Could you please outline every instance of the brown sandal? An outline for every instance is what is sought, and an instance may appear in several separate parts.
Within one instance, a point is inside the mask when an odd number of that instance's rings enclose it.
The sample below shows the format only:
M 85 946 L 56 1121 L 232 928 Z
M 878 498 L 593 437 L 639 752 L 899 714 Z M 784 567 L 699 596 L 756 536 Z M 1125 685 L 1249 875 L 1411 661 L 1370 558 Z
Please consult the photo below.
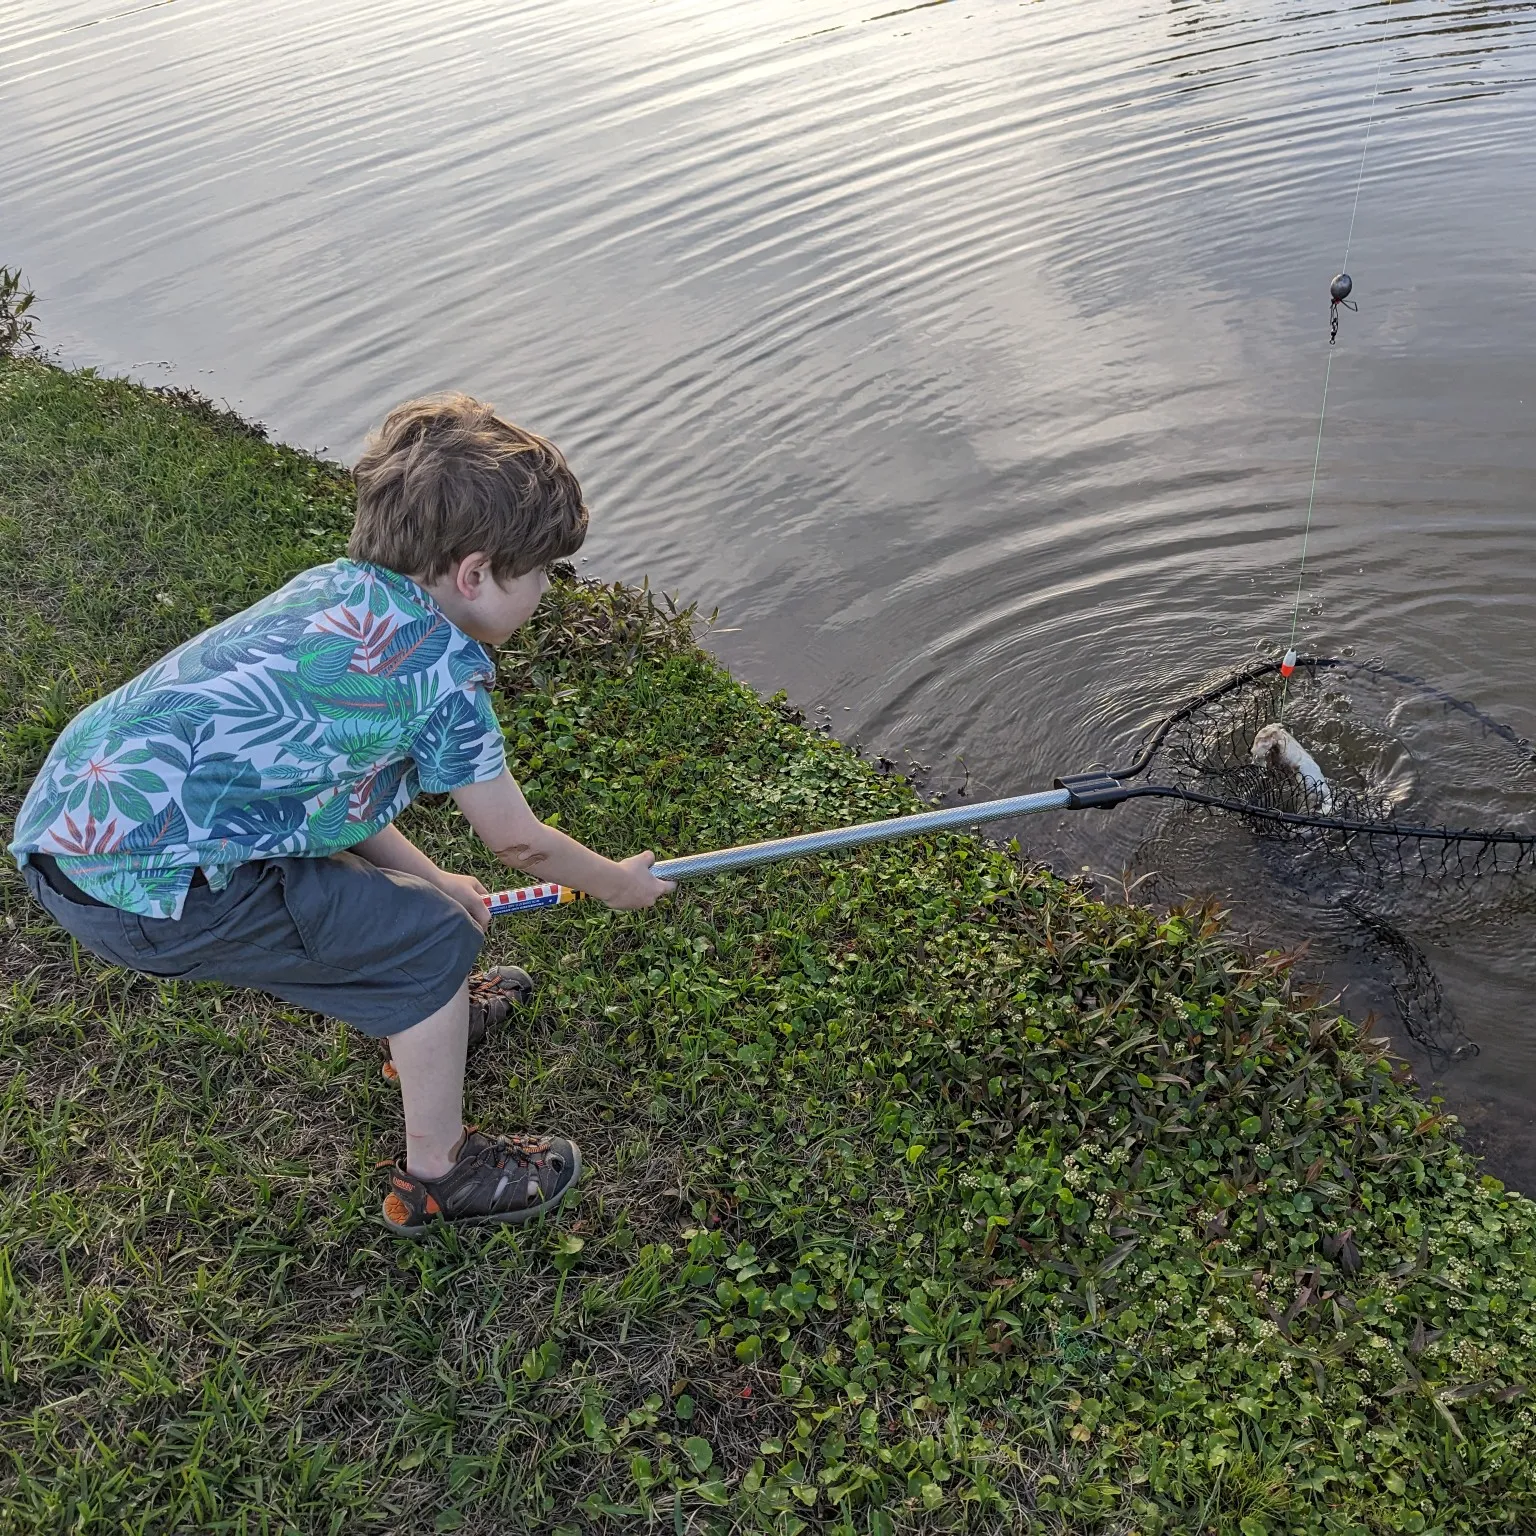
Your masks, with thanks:
M 483 1041 L 488 1031 L 503 1024 L 515 1006 L 526 1006 L 534 996 L 535 984 L 530 974 L 518 966 L 502 965 L 471 976 L 469 980 L 469 1022 L 468 1047 L 472 1050 Z M 398 1072 L 392 1062 L 389 1040 L 386 1036 L 381 1041 L 383 1056 L 381 1071 L 387 1081 L 398 1082 Z
M 516 1135 L 492 1138 L 467 1125 L 452 1167 L 440 1179 L 417 1179 L 396 1162 L 379 1164 L 390 1169 L 390 1192 L 383 1201 L 382 1219 L 393 1231 L 408 1236 L 421 1236 L 435 1221 L 521 1223 L 556 1207 L 579 1178 L 582 1164 L 579 1147 L 568 1138 Z

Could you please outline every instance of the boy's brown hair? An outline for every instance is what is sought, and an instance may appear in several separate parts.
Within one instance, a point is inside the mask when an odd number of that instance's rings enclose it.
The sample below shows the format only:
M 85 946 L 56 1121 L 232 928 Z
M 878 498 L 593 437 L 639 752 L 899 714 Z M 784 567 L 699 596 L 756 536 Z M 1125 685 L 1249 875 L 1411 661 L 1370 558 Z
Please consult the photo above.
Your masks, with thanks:
M 546 440 L 499 418 L 491 406 L 463 394 L 448 394 L 404 403 L 391 411 L 354 468 L 358 510 L 347 554 L 432 583 L 468 554 L 484 551 L 490 558 L 492 575 L 499 581 L 518 576 L 576 552 L 584 541 L 589 519 L 579 484 L 558 448 Z

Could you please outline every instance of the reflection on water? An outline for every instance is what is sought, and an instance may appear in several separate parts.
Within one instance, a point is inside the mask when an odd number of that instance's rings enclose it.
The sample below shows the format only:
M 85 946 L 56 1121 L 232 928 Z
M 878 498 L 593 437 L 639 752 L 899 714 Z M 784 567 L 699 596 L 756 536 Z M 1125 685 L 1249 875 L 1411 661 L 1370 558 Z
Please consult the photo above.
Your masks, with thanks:
M 1115 750 L 1191 683 L 1269 650 L 1288 633 L 1326 354 L 1326 286 L 1343 253 L 1373 76 L 1382 80 L 1350 262 L 1360 303 L 1337 347 L 1301 619 L 1307 648 L 1384 656 L 1536 736 L 1530 687 L 1536 450 L 1536 10 L 1525 4 L 1368 3 L 1323 10 L 1258 1 L 894 5 L 850 0 L 570 0 L 510 8 L 483 0 L 125 6 L 25 1 L 0 43 L 0 126 L 12 148 L 0 197 L 0 238 L 45 298 L 49 340 L 72 358 L 198 385 L 266 421 L 278 435 L 347 456 L 398 397 L 450 384 L 480 392 L 569 448 L 596 508 L 593 565 L 721 606 L 720 654 L 750 680 L 829 707 L 839 732 L 973 778 L 972 792 L 1029 788 Z M 1526 1107 L 1536 1080 L 1528 919 L 1463 934 L 1438 960 L 1445 987 L 1484 1053 L 1447 1075 L 1451 1095 L 1498 1129 L 1497 1164 L 1536 1184 Z M 1149 812 L 1134 808 L 1027 830 L 1030 848 L 1069 866 L 1120 869 L 1150 833 Z M 1319 924 L 1257 875 L 1231 894 L 1252 929 L 1289 945 Z M 1466 791 L 1504 821 L 1532 815 L 1530 791 L 1506 779 Z M 1237 863 L 1219 841 L 1180 881 L 1221 890 Z M 1339 960 L 1352 1004 L 1392 1006 L 1379 977 Z

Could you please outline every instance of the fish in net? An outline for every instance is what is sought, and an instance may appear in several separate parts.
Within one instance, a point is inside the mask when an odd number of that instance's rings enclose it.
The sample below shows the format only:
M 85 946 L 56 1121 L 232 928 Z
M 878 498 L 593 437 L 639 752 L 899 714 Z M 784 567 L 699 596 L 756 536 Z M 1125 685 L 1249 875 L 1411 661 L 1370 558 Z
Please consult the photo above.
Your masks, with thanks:
M 1536 826 L 1488 825 L 1485 818 L 1509 813 L 1508 793 L 1536 791 L 1536 751 L 1515 730 L 1418 678 L 1342 658 L 1302 658 L 1289 680 L 1281 677 L 1278 663 L 1265 663 L 1228 676 L 1159 720 L 1135 762 L 1106 772 L 1131 790 L 1117 799 L 1152 795 L 1239 813 L 1268 835 L 1323 842 L 1380 870 L 1453 883 L 1536 870 Z M 1267 729 L 1281 721 L 1327 768 L 1326 788 L 1320 789 L 1303 774 L 1255 757 L 1255 744 Z M 1453 820 L 1446 812 L 1459 806 L 1463 815 Z
M 1285 677 L 1278 662 L 1264 663 L 1219 679 L 1154 724 L 1134 762 L 1098 774 L 1104 804 L 1145 797 L 1165 802 L 1164 814 L 1132 863 L 1158 889 L 1186 889 L 1206 871 L 1222 870 L 1233 885 L 1260 884 L 1297 915 L 1296 927 L 1337 950 L 1368 951 L 1386 978 L 1392 1004 L 1410 1038 L 1438 1065 L 1477 1053 L 1441 985 L 1425 944 L 1451 945 L 1468 928 L 1536 913 L 1536 752 L 1518 731 L 1418 677 L 1346 658 L 1305 658 Z M 1240 816 L 1249 836 L 1234 843 L 1232 816 Z M 1093 782 L 1083 774 L 1063 784 Z

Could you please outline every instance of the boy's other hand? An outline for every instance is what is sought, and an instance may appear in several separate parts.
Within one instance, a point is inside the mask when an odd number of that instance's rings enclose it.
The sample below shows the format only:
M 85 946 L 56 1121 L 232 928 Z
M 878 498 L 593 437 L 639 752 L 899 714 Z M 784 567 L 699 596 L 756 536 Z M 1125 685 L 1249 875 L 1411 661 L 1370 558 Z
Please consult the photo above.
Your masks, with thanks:
M 648 850 L 614 863 L 621 874 L 621 884 L 618 890 L 606 897 L 606 905 L 615 910 L 634 910 L 652 906 L 663 896 L 675 890 L 676 882 L 660 879 L 649 872 L 655 861 L 655 854 Z
M 482 882 L 473 876 L 444 871 L 440 871 L 435 882 L 441 890 L 459 902 L 483 930 L 488 928 L 491 918 L 483 899 L 489 892 Z
M 397 871 L 424 879 L 460 903 L 484 931 L 489 925 L 490 917 L 481 898 L 487 894 L 486 887 L 475 877 L 443 871 L 424 853 L 415 847 L 393 823 L 354 846 L 353 851 L 378 867 Z

